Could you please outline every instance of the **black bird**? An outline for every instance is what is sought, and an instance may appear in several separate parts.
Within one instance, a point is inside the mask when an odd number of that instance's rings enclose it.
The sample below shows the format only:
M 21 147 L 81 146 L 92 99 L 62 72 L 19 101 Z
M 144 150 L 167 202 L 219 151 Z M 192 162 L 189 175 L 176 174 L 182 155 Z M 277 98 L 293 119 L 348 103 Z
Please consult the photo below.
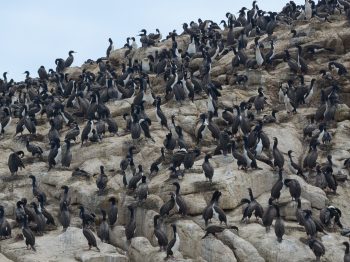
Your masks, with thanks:
M 0 238 L 2 239 L 6 239 L 10 237 L 11 237 L 11 227 L 9 223 L 5 217 L 5 213 L 4 206 L 0 205 Z
M 161 99 L 162 98 L 158 97 L 156 99 L 156 116 L 158 120 L 158 121 L 161 125 L 163 127 L 167 127 L 165 128 L 169 129 L 167 122 L 167 119 L 160 107 L 161 105 Z
M 62 184 L 61 189 L 63 189 L 63 195 L 60 200 L 60 209 L 62 209 L 63 202 L 66 202 L 66 205 L 69 206 L 71 201 L 71 198 L 69 196 L 69 187 L 65 185 L 63 185 Z
M 25 167 L 21 158 L 25 157 L 24 156 L 24 152 L 22 151 L 16 151 L 18 152 L 11 153 L 8 160 L 8 166 L 11 173 L 11 175 L 17 175 L 17 172 L 20 167 L 20 169 L 25 168 Z
M 303 168 L 306 168 L 311 170 L 316 167 L 317 163 L 318 154 L 317 149 L 317 145 L 319 144 L 316 140 L 316 142 L 311 144 L 310 147 L 310 149 L 306 157 L 304 158 L 303 163 Z
M 176 225 L 174 224 L 172 224 L 173 232 L 173 238 L 169 243 L 167 247 L 167 257 L 165 258 L 173 257 L 174 253 L 179 249 L 180 244 L 180 240 L 179 236 L 177 232 Z
M 200 154 L 201 153 L 199 149 L 198 148 L 194 148 L 196 149 L 190 151 L 185 154 L 183 162 L 185 169 L 191 169 L 195 161 L 195 160 Z
M 92 120 L 88 120 L 88 121 L 81 134 L 81 147 L 85 141 L 88 141 L 89 137 L 93 136 L 92 135 L 93 127 L 93 122 Z
M 243 209 L 243 215 L 241 221 L 245 221 L 248 222 L 254 211 L 254 214 L 257 220 L 258 220 L 259 217 L 262 218 L 264 212 L 262 207 L 261 206 L 255 199 L 251 188 L 248 188 L 250 199 L 243 198 L 241 201 L 242 204 L 247 204 Z
M 335 177 L 332 173 L 332 169 L 330 168 L 326 168 L 326 169 L 323 173 L 325 177 L 327 183 L 327 187 L 332 190 L 333 190 L 333 193 L 336 194 L 337 187 L 338 185 L 337 181 Z
M 282 153 L 281 153 L 277 147 L 278 143 L 278 139 L 275 137 L 274 136 L 273 141 L 274 139 L 273 150 L 274 166 L 276 167 L 277 166 L 280 170 L 283 169 L 284 161 L 284 157 Z
M 51 127 L 50 128 L 49 133 L 48 131 L 48 136 L 49 142 L 53 141 L 57 141 L 58 140 L 59 142 L 59 138 L 60 136 L 58 130 L 56 129 L 54 121 L 51 119 L 49 122 Z
M 129 205 L 128 207 L 130 214 L 130 218 L 126 226 L 125 227 L 125 234 L 128 241 L 130 241 L 134 236 L 136 229 L 135 211 L 133 206 Z
M 299 181 L 295 179 L 285 179 L 284 181 L 284 185 L 289 188 L 289 191 L 293 201 L 293 199 L 295 200 L 299 199 L 301 195 L 301 187 Z
M 46 202 L 46 194 L 39 188 L 37 184 L 36 177 L 34 175 L 30 175 L 29 177 L 32 181 L 32 192 L 35 197 L 39 197 L 37 196 L 42 195 L 44 202 L 45 204 Z
M 214 169 L 212 165 L 210 164 L 209 159 L 213 157 L 209 154 L 208 153 L 205 157 L 205 159 L 202 165 L 202 168 L 204 172 L 206 179 L 208 179 L 210 183 L 212 183 L 212 179 L 214 174 Z
M 304 32 L 298 32 L 294 29 L 292 29 L 291 32 L 293 34 L 292 38 L 301 37 L 307 36 L 308 35 Z
M 66 167 L 69 168 L 72 160 L 72 153 L 70 149 L 71 145 L 69 140 L 64 140 L 65 144 L 66 145 L 62 146 L 61 155 L 61 161 L 62 167 Z
M 255 98 L 254 101 L 254 105 L 256 110 L 258 114 L 262 111 L 264 110 L 265 98 L 263 92 L 263 88 L 260 87 L 258 90 L 258 94 Z
M 212 201 L 210 203 L 205 209 L 202 214 L 205 221 L 206 227 L 208 224 L 208 220 L 210 220 L 214 217 L 220 221 L 220 225 L 223 221 L 227 227 L 227 219 L 225 214 L 223 210 L 218 206 L 219 199 L 222 193 L 218 191 L 215 191 L 213 195 Z
M 302 169 L 298 164 L 293 161 L 292 156 L 292 152 L 294 151 L 290 150 L 288 151 L 289 163 L 289 167 L 292 173 L 303 177 L 305 180 L 305 177 L 303 173 Z
M 68 131 L 65 136 L 65 140 L 71 141 L 69 140 L 74 140 L 75 143 L 76 141 L 76 140 L 80 133 L 80 129 L 78 124 L 76 123 L 75 123 L 73 128 Z
M 74 60 L 74 58 L 72 54 L 77 52 L 73 51 L 69 51 L 69 55 L 67 59 L 65 61 L 64 66 L 66 67 L 70 67 L 72 64 Z
M 217 196 L 219 193 L 219 191 L 215 191 L 213 194 L 210 202 L 204 210 L 203 209 L 202 216 L 205 222 L 205 225 L 208 226 L 208 221 L 212 219 L 213 215 L 213 213 L 212 206 L 213 206 Z
M 139 169 L 138 173 L 134 174 L 132 178 L 129 181 L 128 185 L 128 189 L 130 189 L 134 190 L 138 187 L 137 186 L 142 179 L 143 175 L 143 169 L 142 165 L 138 165 L 138 169 Z
M 34 202 L 32 202 L 31 205 L 31 207 L 33 207 L 35 214 L 35 225 L 34 229 L 39 235 L 43 235 L 43 231 L 44 232 L 46 227 L 46 223 L 45 218 L 41 211 L 38 207 L 36 203 Z
M 107 128 L 109 133 L 114 135 L 117 134 L 118 130 L 118 126 L 116 122 L 113 118 L 107 118 L 105 119 L 108 127 Z
M 236 143 L 235 141 L 231 141 L 232 150 L 232 154 L 235 160 L 236 158 L 237 162 L 238 169 L 245 169 L 246 171 L 248 164 L 246 158 L 236 150 Z
M 279 207 L 277 206 L 275 206 L 276 212 L 275 228 L 275 234 L 277 238 L 278 242 L 282 242 L 283 236 L 285 232 L 285 229 L 283 220 L 280 215 Z
M 28 226 L 28 220 L 27 216 L 23 216 L 22 219 L 22 233 L 25 239 L 25 241 L 27 249 L 32 249 L 33 251 L 37 251 L 36 250 L 34 246 L 35 246 L 35 237 L 33 233 L 29 227 Z
M 168 243 L 168 239 L 166 234 L 162 231 L 160 225 L 158 224 L 158 220 L 162 217 L 159 215 L 155 215 L 154 218 L 154 234 L 158 242 L 160 249 L 160 251 L 165 250 L 166 250 Z
M 22 223 L 22 218 L 27 215 L 26 214 L 23 206 L 23 202 L 21 201 L 17 201 L 16 206 L 15 215 L 16 221 L 18 224 Z
M 312 250 L 314 253 L 316 257 L 316 261 L 321 261 L 320 259 L 325 253 L 325 248 L 323 244 L 318 240 L 314 238 L 309 240 L 309 246 Z
M 327 182 L 324 174 L 321 169 L 321 166 L 319 165 L 316 166 L 316 171 L 315 186 L 320 187 L 318 188 L 325 189 L 327 186 Z
M 301 207 L 301 200 L 299 197 L 297 200 L 297 206 L 296 213 L 295 213 L 297 221 L 298 221 L 299 225 L 304 225 L 305 218 L 305 214 Z
M 141 182 L 138 186 L 137 188 L 136 197 L 137 197 L 139 202 L 146 200 L 148 195 L 148 186 L 146 182 L 146 176 L 142 175 Z
M 166 136 L 166 137 L 163 142 L 164 147 L 168 150 L 171 151 L 175 149 L 176 145 L 176 139 L 174 138 L 172 133 L 170 131 Z
M 63 201 L 61 206 L 60 211 L 59 219 L 61 224 L 62 224 L 63 228 L 63 232 L 67 230 L 67 229 L 70 225 L 70 213 L 68 209 L 68 205 L 67 201 Z
M 88 179 L 90 179 L 90 174 L 84 170 L 79 168 L 76 168 L 72 173 L 72 177 L 84 177 Z
M 271 190 L 271 197 L 274 201 L 276 199 L 278 200 L 280 196 L 281 191 L 283 187 L 283 177 L 282 170 L 279 170 L 279 178 L 273 186 Z
M 61 160 L 61 155 L 62 157 L 61 150 L 59 139 L 55 139 L 50 142 L 51 148 L 48 157 L 48 162 L 49 166 L 48 171 L 49 171 L 58 164 Z
M 35 219 L 36 215 L 33 208 L 27 206 L 27 200 L 26 198 L 22 198 L 21 201 L 24 211 L 27 217 L 29 222 L 35 222 Z
M 42 148 L 36 145 L 30 144 L 29 140 L 27 140 L 26 143 L 26 148 L 28 152 L 32 154 L 33 158 L 36 155 L 41 158 L 43 153 L 43 152 Z
M 270 228 L 270 227 L 272 224 L 273 220 L 276 216 L 277 212 L 276 210 L 276 206 L 272 203 L 273 199 L 271 198 L 269 198 L 268 204 L 269 204 L 268 208 L 265 211 L 262 217 L 262 221 L 265 228 L 266 226 L 266 232 L 269 232 Z
M 348 158 L 344 160 L 344 165 L 343 163 L 344 167 L 344 168 L 349 169 L 350 169 L 350 158 Z
M 98 190 L 98 195 L 101 195 L 106 188 L 107 187 L 108 179 L 108 178 L 104 171 L 104 166 L 100 166 L 100 174 L 98 174 L 98 177 L 96 180 L 96 185 L 99 191 Z M 97 174 L 95 174 L 92 176 L 96 176 Z
M 237 231 L 238 233 L 238 227 L 234 226 L 225 227 L 218 225 L 212 225 L 208 226 L 205 230 L 206 232 L 205 235 L 201 238 L 203 239 L 205 238 L 210 234 L 214 235 L 216 238 L 216 233 L 220 233 L 224 231 L 226 229 L 233 229 Z
M 114 226 L 117 220 L 118 216 L 118 209 L 116 205 L 116 198 L 114 197 L 110 197 L 108 201 L 111 203 L 110 207 L 108 211 L 108 221 L 110 226 Z
M 170 192 L 169 195 L 171 196 L 170 200 L 169 200 L 165 203 L 164 203 L 160 209 L 160 213 L 159 211 L 161 217 L 165 217 L 163 216 L 168 215 L 168 217 L 170 212 L 175 206 L 175 201 L 176 195 L 172 192 Z
M 97 245 L 96 239 L 91 229 L 89 229 L 87 221 L 86 222 L 83 218 L 83 226 L 82 228 L 83 234 L 87 240 L 88 242 L 89 249 L 90 251 L 92 247 L 96 247 L 97 251 L 101 252 Z
M 106 213 L 106 211 L 102 209 L 101 208 L 102 217 L 102 221 L 97 232 L 98 237 L 100 238 L 102 242 L 110 243 L 109 242 L 109 226 L 107 222 Z
M 90 214 L 86 213 L 85 214 L 85 210 L 84 206 L 79 206 L 79 216 L 82 220 L 83 221 L 83 225 L 89 226 L 90 225 L 94 223 L 95 223 L 95 214 L 91 213 Z
M 331 61 L 333 62 L 329 62 L 328 67 L 330 71 L 335 71 L 339 76 L 346 75 L 348 72 L 344 65 L 341 64 L 337 62 Z
M 46 209 L 44 205 L 44 199 L 43 195 L 38 195 L 37 198 L 39 202 L 39 210 L 46 219 L 46 224 L 49 225 L 51 225 L 50 224 L 54 226 L 56 225 L 53 217 Z
M 312 211 L 310 210 L 304 210 L 304 215 L 305 213 L 304 220 L 304 227 L 307 235 L 312 238 L 316 236 L 317 231 L 315 222 L 314 221 L 311 216 L 312 215 Z
M 108 59 L 112 50 L 113 52 L 113 42 L 111 38 L 109 38 L 108 41 L 109 41 L 109 45 L 106 51 L 106 55 Z
M 197 145 L 204 137 L 205 139 L 207 132 L 208 134 L 209 129 L 208 126 L 209 124 L 207 120 L 206 121 L 206 116 L 204 113 L 200 115 L 201 123 L 201 125 L 197 131 Z
M 175 195 L 175 204 L 178 210 L 178 213 L 182 215 L 182 216 L 186 216 L 187 214 L 187 207 L 186 203 L 180 194 L 180 184 L 178 182 L 174 182 L 173 184 L 176 188 Z
M 344 262 L 350 262 L 350 258 L 349 247 L 349 242 L 343 242 L 343 246 L 344 244 L 346 248 L 345 251 L 344 258 Z
M 38 68 L 38 73 L 40 80 L 44 80 L 42 81 L 48 80 L 48 75 L 46 70 L 44 66 L 40 66 L 39 70 Z
M 334 227 L 336 223 L 340 228 L 344 228 L 343 227 L 340 221 L 340 216 L 341 218 L 342 213 L 339 209 L 333 206 L 323 208 L 320 212 L 320 221 L 327 227 L 331 225 L 332 221 L 332 219 L 334 219 Z
M 145 137 L 151 139 L 154 143 L 155 141 L 152 137 L 150 133 L 150 129 L 149 127 L 151 124 L 151 120 L 148 118 L 144 118 L 146 119 L 141 119 L 139 122 L 139 126 L 140 126 L 143 132 Z

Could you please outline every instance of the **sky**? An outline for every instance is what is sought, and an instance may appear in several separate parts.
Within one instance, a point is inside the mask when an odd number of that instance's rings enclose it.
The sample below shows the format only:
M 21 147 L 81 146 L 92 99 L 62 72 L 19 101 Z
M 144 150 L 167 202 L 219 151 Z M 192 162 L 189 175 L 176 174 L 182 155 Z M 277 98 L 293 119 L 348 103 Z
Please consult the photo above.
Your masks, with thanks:
M 126 38 L 138 35 L 140 30 L 144 28 L 148 33 L 153 32 L 158 28 L 164 37 L 175 28 L 178 33 L 182 33 L 182 24 L 199 18 L 203 20 L 208 19 L 218 23 L 225 18 L 226 12 L 236 13 L 243 6 L 251 8 L 251 2 L 243 0 L 222 0 L 218 1 L 212 0 L 178 0 L 174 1 L 164 0 L 154 0 L 150 1 L 140 0 L 126 0 L 120 1 L 110 0 L 86 1 L 76 0 L 61 0 L 57 1 L 41 0 L 30 1 L 18 0 L 2 1 L 0 20 L 1 27 L 0 50 L 0 79 L 3 72 L 8 71 L 8 79 L 12 78 L 16 81 L 21 81 L 25 78 L 23 72 L 28 70 L 32 77 L 36 77 L 38 68 L 42 65 L 47 69 L 51 68 L 55 69 L 55 58 L 67 59 L 69 50 L 75 50 L 73 66 L 79 66 L 88 59 L 95 59 L 105 56 L 109 37 L 113 38 L 114 48 L 121 48 L 126 42 Z M 288 0 L 258 0 L 259 9 L 270 11 L 280 11 Z M 303 4 L 303 0 L 296 0 L 296 4 Z

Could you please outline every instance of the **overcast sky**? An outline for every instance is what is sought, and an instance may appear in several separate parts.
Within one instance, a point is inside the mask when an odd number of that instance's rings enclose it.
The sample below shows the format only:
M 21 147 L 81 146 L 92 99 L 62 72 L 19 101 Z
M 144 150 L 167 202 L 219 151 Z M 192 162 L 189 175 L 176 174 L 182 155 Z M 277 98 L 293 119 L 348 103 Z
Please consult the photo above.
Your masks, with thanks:
M 138 0 L 128 1 L 100 0 L 96 1 L 66 0 L 53 1 L 45 0 L 26 1 L 16 0 L 10 1 L 2 1 L 0 20 L 1 28 L 0 51 L 0 78 L 4 71 L 8 71 L 8 77 L 20 81 L 24 79 L 23 71 L 29 70 L 33 77 L 37 77 L 37 69 L 43 64 L 46 69 L 55 68 L 54 59 L 59 58 L 67 59 L 69 49 L 76 51 L 73 66 L 79 66 L 89 58 L 94 60 L 105 55 L 109 36 L 113 39 L 115 48 L 119 48 L 124 45 L 128 36 L 136 36 L 143 27 L 149 32 L 155 32 L 155 28 L 159 28 L 164 37 L 175 28 L 178 33 L 182 33 L 182 23 L 200 18 L 205 19 L 210 19 L 218 23 L 225 18 L 226 11 L 236 14 L 239 9 L 244 6 L 251 8 L 251 3 L 243 0 L 200 0 L 178 0 L 174 1 L 162 0 L 154 0 L 150 1 Z M 280 11 L 288 0 L 258 0 L 258 8 L 269 11 Z M 304 0 L 296 0 L 296 4 L 302 4 Z

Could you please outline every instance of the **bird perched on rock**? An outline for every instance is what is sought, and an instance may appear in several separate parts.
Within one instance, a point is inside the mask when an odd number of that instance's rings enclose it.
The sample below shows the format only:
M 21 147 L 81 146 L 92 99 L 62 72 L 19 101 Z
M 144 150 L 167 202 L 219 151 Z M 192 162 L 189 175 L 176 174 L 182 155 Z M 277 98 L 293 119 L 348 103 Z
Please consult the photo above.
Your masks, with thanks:
M 213 157 L 209 154 L 205 156 L 205 159 L 202 165 L 202 168 L 204 172 L 206 179 L 208 179 L 210 183 L 212 183 L 212 179 L 214 174 L 214 169 L 212 165 L 210 164 L 209 159 Z
M 96 180 L 96 185 L 99 191 L 98 192 L 99 195 L 101 195 L 106 188 L 107 187 L 108 179 L 108 178 L 104 171 L 104 166 L 101 165 L 100 168 L 100 172 L 99 174 L 95 174 L 92 176 L 98 176 Z
M 241 201 L 242 204 L 246 204 L 243 207 L 242 212 L 243 210 L 243 215 L 241 221 L 243 221 L 248 222 L 253 213 L 258 221 L 259 218 L 262 218 L 264 212 L 262 207 L 261 206 L 256 200 L 253 195 L 253 192 L 251 188 L 248 188 L 250 199 L 243 198 Z
M 22 151 L 16 151 L 18 152 L 11 153 L 8 160 L 8 166 L 11 173 L 11 175 L 17 175 L 18 168 L 19 169 L 25 168 L 25 167 L 23 163 L 22 159 L 24 156 L 24 152 Z

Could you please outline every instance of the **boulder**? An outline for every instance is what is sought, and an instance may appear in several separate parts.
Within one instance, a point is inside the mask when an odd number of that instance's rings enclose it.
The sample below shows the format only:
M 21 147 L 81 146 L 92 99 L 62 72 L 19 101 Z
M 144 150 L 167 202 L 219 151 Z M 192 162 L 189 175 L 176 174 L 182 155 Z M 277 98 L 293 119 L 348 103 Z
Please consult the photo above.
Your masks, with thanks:
M 225 230 L 220 234 L 218 234 L 218 239 L 220 239 L 226 246 L 230 247 L 233 251 L 239 262 L 244 262 L 254 261 L 259 262 L 263 262 L 265 261 L 263 257 L 261 257 L 259 253 L 253 245 L 249 242 L 243 239 L 229 230 Z
M 271 228 L 270 232 L 267 234 L 265 228 L 260 225 L 256 224 L 249 224 L 243 228 L 240 232 L 240 236 L 249 241 L 256 249 L 263 258 L 267 261 L 285 261 L 296 262 L 309 261 L 314 259 L 314 255 L 310 248 L 306 245 L 301 242 L 296 238 L 285 234 L 281 243 L 278 242 L 274 232 L 273 228 Z
M 36 242 L 35 247 L 37 251 L 35 252 L 25 249 L 25 241 L 11 242 L 7 239 L 6 248 L 2 248 L 2 252 L 6 257 L 15 261 L 24 261 L 28 262 L 45 261 L 77 261 L 75 260 L 93 262 L 104 260 L 120 262 L 124 262 L 129 261 L 127 257 L 118 253 L 114 247 L 108 244 L 101 242 L 99 238 L 95 235 L 97 242 L 97 246 L 100 248 L 101 252 L 96 252 L 96 248 L 93 248 L 89 251 L 87 251 L 88 245 L 87 241 L 83 234 L 81 229 L 73 227 L 69 227 L 65 233 L 51 232 L 40 237 L 36 237 Z M 48 252 L 47 247 L 51 247 Z

